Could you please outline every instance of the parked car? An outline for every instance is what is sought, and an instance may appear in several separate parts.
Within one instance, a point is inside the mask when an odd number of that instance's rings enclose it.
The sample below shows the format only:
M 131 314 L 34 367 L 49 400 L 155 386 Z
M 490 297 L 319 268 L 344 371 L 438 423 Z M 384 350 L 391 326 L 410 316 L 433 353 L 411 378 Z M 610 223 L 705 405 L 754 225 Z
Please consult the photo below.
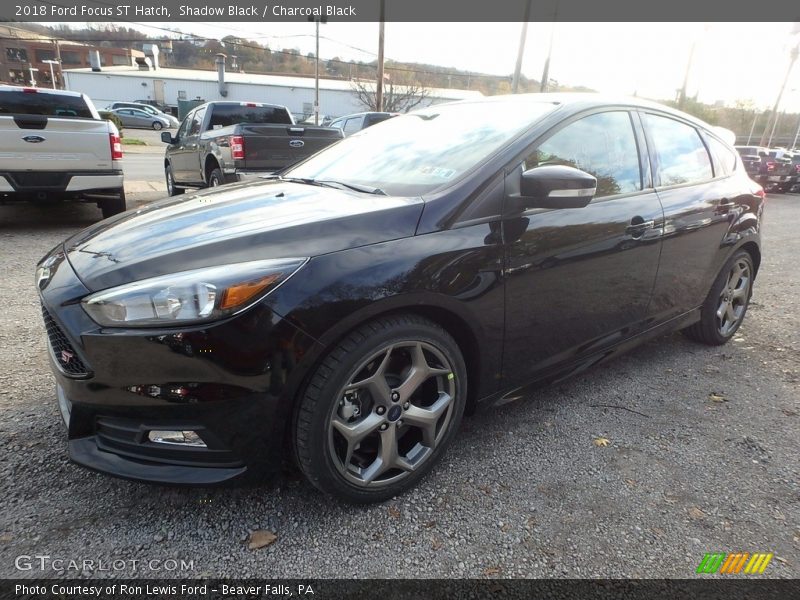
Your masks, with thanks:
M 152 114 L 139 109 L 127 108 L 118 108 L 110 111 L 110 113 L 116 115 L 120 120 L 124 127 L 135 128 L 144 128 L 148 129 L 159 130 L 170 127 L 171 123 L 167 118 Z
M 755 181 L 767 189 L 783 192 L 787 191 L 792 187 L 794 174 L 790 159 L 782 158 L 783 151 L 756 146 L 735 146 L 749 176 Z
M 105 109 L 111 111 L 118 109 L 136 109 L 167 120 L 169 124 L 169 128 L 177 128 L 180 123 L 178 119 L 171 114 L 166 113 L 153 106 L 136 102 L 115 102 Z
M 80 465 L 131 479 L 207 485 L 242 477 L 260 478 L 291 455 L 315 487 L 351 502 L 371 502 L 389 499 L 416 484 L 439 461 L 458 430 L 463 414 L 481 403 L 502 403 L 525 396 L 529 386 L 575 374 L 668 331 L 682 329 L 689 338 L 710 345 L 726 344 L 742 324 L 761 261 L 760 228 L 765 193 L 745 172 L 733 149 L 696 118 L 654 103 L 589 94 L 539 94 L 498 97 L 428 107 L 341 141 L 267 181 L 250 181 L 158 202 L 106 225 L 76 234 L 44 258 L 37 271 L 60 407 L 68 424 L 69 456 Z
M 376 124 L 387 120 L 397 115 L 397 113 L 381 112 L 363 112 L 349 115 L 333 120 L 329 125 L 329 127 L 337 128 L 342 130 L 345 136 L 351 135 L 356 132 Z
M 174 137 L 167 132 L 162 133 L 162 141 L 168 144 L 164 161 L 168 194 L 175 195 L 183 193 L 186 187 L 214 187 L 235 181 L 246 175 L 262 175 L 279 170 L 304 159 L 342 138 L 340 131 L 318 126 L 296 126 L 290 112 L 283 106 L 251 102 L 207 102 L 188 113 Z
M 75 92 L 35 88 L 0 85 L 0 202 L 19 201 L 45 202 L 68 200 L 95 201 L 105 218 L 126 210 L 126 204 L 123 179 L 121 142 L 118 129 L 111 121 L 101 119 L 91 100 L 86 95 Z
M 163 113 L 173 116 L 175 112 L 176 108 L 160 102 L 153 100 L 145 99 L 140 100 L 135 100 L 134 102 L 139 104 L 148 105 L 158 110 Z

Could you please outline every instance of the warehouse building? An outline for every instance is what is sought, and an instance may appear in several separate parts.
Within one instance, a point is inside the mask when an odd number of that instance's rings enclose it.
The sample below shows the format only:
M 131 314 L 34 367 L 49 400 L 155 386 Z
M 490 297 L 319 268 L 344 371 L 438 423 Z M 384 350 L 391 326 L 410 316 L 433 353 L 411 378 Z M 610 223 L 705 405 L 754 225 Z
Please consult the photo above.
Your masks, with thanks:
M 287 106 L 298 119 L 312 114 L 315 92 L 315 81 L 313 77 L 254 74 L 226 71 L 224 55 L 219 55 L 217 71 L 168 68 L 159 68 L 157 52 L 153 55 L 148 52 L 149 56 L 146 64 L 140 61 L 139 67 L 103 67 L 99 69 L 73 69 L 63 71 L 68 89 L 87 94 L 100 110 L 115 101 L 152 100 L 177 108 L 179 101 L 200 99 L 207 101 L 223 100 L 264 102 Z M 365 110 L 364 105 L 359 102 L 352 83 L 348 80 L 320 78 L 320 116 L 336 117 Z M 481 92 L 468 90 L 428 88 L 424 99 L 417 107 L 422 107 L 441 102 L 481 97 Z

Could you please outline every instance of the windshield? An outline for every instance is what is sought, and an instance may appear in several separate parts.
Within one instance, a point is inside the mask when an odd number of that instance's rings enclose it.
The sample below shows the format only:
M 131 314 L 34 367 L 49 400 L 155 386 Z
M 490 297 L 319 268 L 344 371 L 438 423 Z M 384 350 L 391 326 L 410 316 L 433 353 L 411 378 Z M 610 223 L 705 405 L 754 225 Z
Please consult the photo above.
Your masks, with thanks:
M 391 195 L 415 196 L 431 192 L 451 183 L 480 164 L 510 140 L 556 106 L 550 102 L 528 100 L 512 100 L 498 104 L 480 102 L 434 106 L 416 112 L 390 119 L 363 130 L 322 151 L 296 167 L 282 174 L 287 177 L 340 182 L 380 189 Z

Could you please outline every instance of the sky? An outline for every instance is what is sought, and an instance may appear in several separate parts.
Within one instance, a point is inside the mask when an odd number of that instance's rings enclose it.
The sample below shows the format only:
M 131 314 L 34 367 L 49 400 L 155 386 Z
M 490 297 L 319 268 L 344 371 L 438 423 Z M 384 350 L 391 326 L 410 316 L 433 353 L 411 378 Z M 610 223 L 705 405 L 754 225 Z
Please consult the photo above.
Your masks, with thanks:
M 522 72 L 529 78 L 540 80 L 550 38 L 554 34 L 550 77 L 565 85 L 581 85 L 607 93 L 633 95 L 656 99 L 673 99 L 681 86 L 693 41 L 695 49 L 687 90 L 690 97 L 697 93 L 701 101 L 711 103 L 722 101 L 730 105 L 739 100 L 752 102 L 759 108 L 772 108 L 789 64 L 790 47 L 800 42 L 800 34 L 793 34 L 793 23 L 534 23 L 528 26 Z M 499 75 L 509 75 L 514 71 L 522 23 L 390 23 L 385 24 L 385 57 L 392 60 L 424 63 Z M 174 23 L 143 24 L 120 23 L 154 35 L 166 33 L 149 25 L 215 38 L 236 35 L 268 44 L 273 48 L 298 48 L 303 53 L 314 52 L 314 23 Z M 324 59 L 336 57 L 346 60 L 371 61 L 377 57 L 378 23 L 328 23 L 320 27 L 320 56 Z M 800 112 L 800 64 L 798 60 L 781 106 L 789 112 Z

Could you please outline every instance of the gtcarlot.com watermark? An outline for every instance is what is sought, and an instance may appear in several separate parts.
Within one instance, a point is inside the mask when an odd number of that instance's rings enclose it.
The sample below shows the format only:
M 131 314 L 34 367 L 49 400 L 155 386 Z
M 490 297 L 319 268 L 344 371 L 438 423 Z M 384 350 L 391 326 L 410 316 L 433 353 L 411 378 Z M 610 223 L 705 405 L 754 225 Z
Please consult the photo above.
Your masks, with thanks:
M 63 558 L 39 554 L 35 555 L 20 555 L 15 558 L 15 568 L 19 571 L 54 572 L 58 573 L 73 572 L 77 573 L 86 572 L 125 572 L 129 573 L 144 572 L 185 572 L 194 570 L 194 560 L 178 559 L 169 558 L 165 559 L 115 559 L 111 560 L 103 559 L 77 558 Z

